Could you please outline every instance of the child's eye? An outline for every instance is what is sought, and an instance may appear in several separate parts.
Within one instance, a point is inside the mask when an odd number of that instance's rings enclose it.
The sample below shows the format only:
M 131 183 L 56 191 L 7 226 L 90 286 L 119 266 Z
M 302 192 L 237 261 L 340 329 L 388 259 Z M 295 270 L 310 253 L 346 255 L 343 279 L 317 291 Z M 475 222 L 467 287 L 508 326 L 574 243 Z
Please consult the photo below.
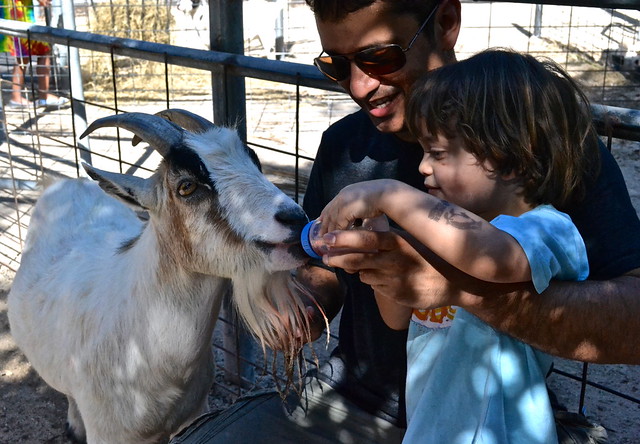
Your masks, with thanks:
M 441 151 L 431 150 L 429 153 L 430 157 L 434 159 L 435 160 L 439 160 L 443 159 L 446 153 L 445 151 Z

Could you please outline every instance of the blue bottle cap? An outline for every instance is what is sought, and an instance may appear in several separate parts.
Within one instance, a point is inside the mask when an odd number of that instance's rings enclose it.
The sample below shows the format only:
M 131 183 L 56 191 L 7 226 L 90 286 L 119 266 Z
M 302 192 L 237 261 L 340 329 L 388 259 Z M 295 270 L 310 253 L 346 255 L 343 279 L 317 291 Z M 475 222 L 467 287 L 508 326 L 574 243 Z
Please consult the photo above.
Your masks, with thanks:
M 311 257 L 315 259 L 321 259 L 321 256 L 316 253 L 313 249 L 309 237 L 309 233 L 311 228 L 315 221 L 315 220 L 307 223 L 304 227 L 301 233 L 301 243 L 304 251 Z

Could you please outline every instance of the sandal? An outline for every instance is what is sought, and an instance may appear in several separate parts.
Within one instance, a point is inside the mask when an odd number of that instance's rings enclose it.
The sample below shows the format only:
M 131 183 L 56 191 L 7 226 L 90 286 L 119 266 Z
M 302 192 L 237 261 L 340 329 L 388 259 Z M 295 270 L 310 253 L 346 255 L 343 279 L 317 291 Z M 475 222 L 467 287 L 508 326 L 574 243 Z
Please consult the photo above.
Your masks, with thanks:
M 24 102 L 12 100 L 10 100 L 9 103 L 9 107 L 12 108 L 17 109 L 21 109 L 26 108 L 32 105 L 32 102 Z

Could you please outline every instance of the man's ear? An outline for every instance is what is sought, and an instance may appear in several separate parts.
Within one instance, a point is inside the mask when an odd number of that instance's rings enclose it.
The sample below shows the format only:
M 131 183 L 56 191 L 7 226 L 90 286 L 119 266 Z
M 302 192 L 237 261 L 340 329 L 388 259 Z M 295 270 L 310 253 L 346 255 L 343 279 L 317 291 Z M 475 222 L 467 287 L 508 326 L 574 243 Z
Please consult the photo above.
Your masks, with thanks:
M 457 41 L 461 26 L 461 7 L 460 0 L 442 0 L 439 7 L 436 18 L 438 27 L 437 31 L 440 37 L 441 51 L 452 51 L 454 48 Z

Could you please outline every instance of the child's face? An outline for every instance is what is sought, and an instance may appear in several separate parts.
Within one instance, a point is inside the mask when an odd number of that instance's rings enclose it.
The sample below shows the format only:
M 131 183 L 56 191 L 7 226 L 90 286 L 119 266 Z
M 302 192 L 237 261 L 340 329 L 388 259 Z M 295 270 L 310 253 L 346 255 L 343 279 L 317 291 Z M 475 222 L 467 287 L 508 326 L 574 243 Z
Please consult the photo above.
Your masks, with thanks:
M 493 167 L 490 162 L 480 163 L 476 157 L 467 150 L 459 137 L 449 139 L 441 135 L 436 136 L 425 134 L 418 138 L 424 150 L 424 155 L 419 167 L 420 173 L 425 176 L 425 185 L 431 195 L 458 205 L 488 220 L 492 219 L 500 214 L 509 214 L 508 209 L 510 204 L 516 195 L 510 182 L 504 180 L 493 172 Z

